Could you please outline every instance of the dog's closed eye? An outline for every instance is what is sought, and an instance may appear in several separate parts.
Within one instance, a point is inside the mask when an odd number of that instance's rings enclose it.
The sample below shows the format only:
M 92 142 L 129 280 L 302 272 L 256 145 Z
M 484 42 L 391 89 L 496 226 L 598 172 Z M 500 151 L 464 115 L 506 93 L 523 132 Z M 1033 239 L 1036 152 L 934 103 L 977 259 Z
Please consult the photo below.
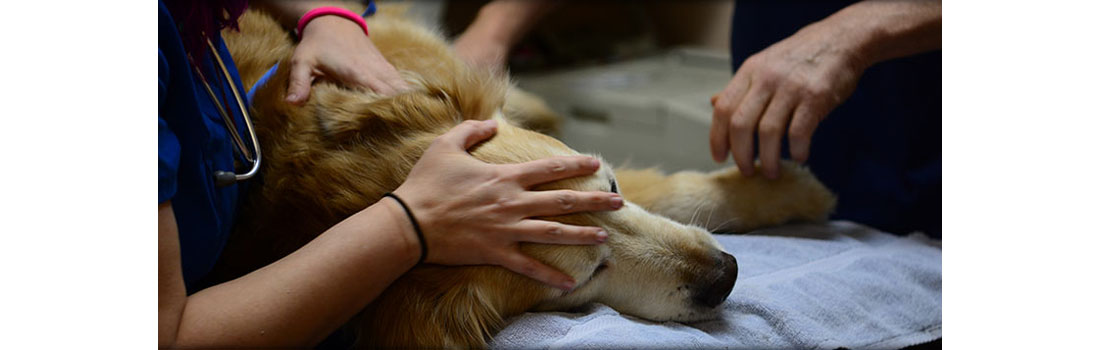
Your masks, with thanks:
M 608 263 L 605 259 L 596 267 L 591 276 L 594 277 L 598 274 L 604 271 L 608 267 Z
M 618 190 L 617 183 L 613 177 L 610 181 L 610 186 L 611 184 L 610 191 L 610 192 L 615 193 L 619 193 Z

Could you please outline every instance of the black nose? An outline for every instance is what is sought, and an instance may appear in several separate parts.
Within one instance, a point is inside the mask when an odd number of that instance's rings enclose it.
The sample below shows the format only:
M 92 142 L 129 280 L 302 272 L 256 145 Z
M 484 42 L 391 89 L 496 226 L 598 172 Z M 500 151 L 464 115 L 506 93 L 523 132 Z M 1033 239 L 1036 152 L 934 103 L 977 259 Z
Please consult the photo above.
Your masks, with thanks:
M 730 294 L 736 281 L 738 270 L 736 259 L 731 255 L 723 252 L 717 266 L 708 273 L 700 280 L 695 285 L 695 292 L 692 297 L 693 301 L 697 304 L 711 308 L 715 307 L 722 303 Z

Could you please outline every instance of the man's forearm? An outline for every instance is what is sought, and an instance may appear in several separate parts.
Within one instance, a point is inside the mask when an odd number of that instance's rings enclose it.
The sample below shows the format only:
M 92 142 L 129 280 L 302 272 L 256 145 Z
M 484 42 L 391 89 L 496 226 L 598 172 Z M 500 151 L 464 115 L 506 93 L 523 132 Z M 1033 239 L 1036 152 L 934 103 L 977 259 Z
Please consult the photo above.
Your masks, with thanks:
M 557 2 L 546 0 L 495 0 L 485 5 L 480 9 L 476 18 L 466 31 L 500 43 L 508 47 L 515 45 L 541 18 L 557 6 Z
M 937 0 L 867 0 L 852 5 L 813 25 L 827 25 L 834 26 L 838 33 L 851 41 L 851 47 L 868 65 L 891 59 L 939 49 L 942 41 L 942 17 L 941 2 Z

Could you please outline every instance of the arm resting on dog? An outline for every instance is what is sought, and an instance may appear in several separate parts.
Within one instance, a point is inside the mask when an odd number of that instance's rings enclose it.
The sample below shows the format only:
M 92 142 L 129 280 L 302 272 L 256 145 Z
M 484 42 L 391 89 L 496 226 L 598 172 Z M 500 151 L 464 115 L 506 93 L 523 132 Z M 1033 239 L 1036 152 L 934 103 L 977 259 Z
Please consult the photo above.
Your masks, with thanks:
M 520 252 L 519 241 L 559 244 L 598 244 L 608 237 L 601 229 L 527 219 L 533 216 L 553 216 L 579 212 L 617 209 L 623 205 L 617 193 L 525 190 L 533 185 L 596 172 L 599 163 L 588 157 L 562 157 L 508 165 L 487 164 L 474 159 L 466 150 L 495 134 L 496 122 L 467 121 L 436 139 L 415 166 L 405 183 L 394 192 L 408 201 L 418 215 L 425 241 L 421 243 L 403 208 L 391 198 L 379 201 L 333 226 L 301 248 L 275 262 L 239 278 L 186 296 L 183 278 L 178 228 L 170 200 L 159 205 L 158 214 L 158 330 L 160 347 L 233 347 L 313 346 L 371 302 L 420 259 L 420 243 L 428 246 L 426 262 L 447 265 L 489 264 L 500 265 L 559 288 L 572 289 L 575 282 L 571 277 Z M 480 181 L 481 177 L 498 178 L 493 181 Z M 496 196 L 501 200 L 478 201 Z

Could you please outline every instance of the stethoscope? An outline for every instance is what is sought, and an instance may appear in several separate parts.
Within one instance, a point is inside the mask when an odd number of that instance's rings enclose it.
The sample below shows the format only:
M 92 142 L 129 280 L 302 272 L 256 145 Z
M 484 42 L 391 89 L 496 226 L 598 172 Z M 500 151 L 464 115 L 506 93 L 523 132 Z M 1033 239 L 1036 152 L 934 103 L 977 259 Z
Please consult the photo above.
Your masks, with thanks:
M 251 164 L 251 168 L 246 174 L 238 174 L 234 172 L 218 170 L 214 172 L 215 185 L 219 187 L 228 186 L 240 181 L 248 180 L 257 174 L 260 167 L 262 157 L 257 135 L 254 128 L 249 114 L 242 99 L 238 88 L 235 84 L 226 66 L 212 42 L 208 39 L 207 44 L 227 83 L 237 103 L 255 150 L 255 158 L 251 154 L 238 133 L 235 123 L 227 110 L 228 106 L 222 107 L 222 101 L 216 95 L 199 67 L 190 56 L 192 63 L 204 87 L 224 121 L 238 152 Z

